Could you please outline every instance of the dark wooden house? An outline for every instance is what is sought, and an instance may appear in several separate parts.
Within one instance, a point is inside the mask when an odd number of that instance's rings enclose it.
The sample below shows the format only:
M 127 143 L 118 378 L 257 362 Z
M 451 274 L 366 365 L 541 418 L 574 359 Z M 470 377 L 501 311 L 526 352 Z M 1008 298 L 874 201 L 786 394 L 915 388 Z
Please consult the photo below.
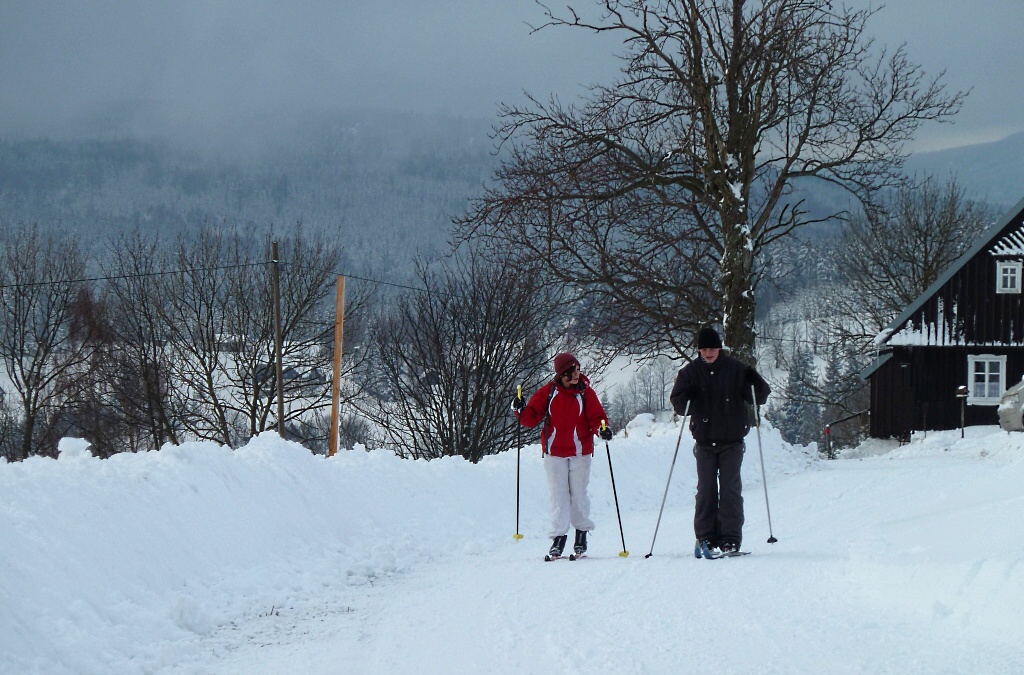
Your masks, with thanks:
M 1024 199 L 978 239 L 969 251 L 955 262 L 876 339 L 878 358 L 861 375 L 870 381 L 870 436 L 880 438 L 907 438 L 913 430 L 938 430 L 959 428 L 963 413 L 965 425 L 998 424 L 997 408 L 1001 393 L 1024 377 Z M 957 388 L 967 386 L 967 398 L 957 398 Z

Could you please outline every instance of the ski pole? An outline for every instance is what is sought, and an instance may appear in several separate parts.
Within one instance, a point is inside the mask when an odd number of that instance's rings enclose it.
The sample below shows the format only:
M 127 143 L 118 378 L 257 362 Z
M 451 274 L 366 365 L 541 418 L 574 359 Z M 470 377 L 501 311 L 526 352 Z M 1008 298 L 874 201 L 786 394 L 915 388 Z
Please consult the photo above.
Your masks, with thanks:
M 773 535 L 772 529 L 767 487 L 761 440 L 759 421 L 759 407 L 756 398 L 755 386 L 751 383 L 752 397 L 754 408 L 755 425 L 762 475 L 765 496 L 769 530 L 770 535 L 766 543 L 774 543 L 778 541 Z
M 605 442 L 607 456 L 608 460 L 614 499 L 622 543 L 623 549 L 618 556 L 622 557 L 628 557 L 629 553 L 624 542 L 624 535 L 617 495 L 611 458 L 609 445 L 607 439 Z M 601 428 L 602 432 L 606 427 L 606 420 L 602 420 Z
M 516 532 L 514 535 L 514 540 L 520 540 L 524 537 L 519 531 L 520 499 L 520 471 L 521 441 L 521 430 L 522 426 L 519 422 L 518 417 L 516 417 L 517 432 L 516 436 L 517 450 L 516 490 Z M 517 385 L 517 399 L 522 402 L 522 385 Z
M 653 550 L 663 512 L 664 506 L 666 501 L 672 474 L 681 442 L 682 435 L 691 401 L 688 401 L 685 407 L 678 439 L 670 469 L 662 502 L 657 521 L 650 552 L 644 558 L 650 558 L 653 554 Z

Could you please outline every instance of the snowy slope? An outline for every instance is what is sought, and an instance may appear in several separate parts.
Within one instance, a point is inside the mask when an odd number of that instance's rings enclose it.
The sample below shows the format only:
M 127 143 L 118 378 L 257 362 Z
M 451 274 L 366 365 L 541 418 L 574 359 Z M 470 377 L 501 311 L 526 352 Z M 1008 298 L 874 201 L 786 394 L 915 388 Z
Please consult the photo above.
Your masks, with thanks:
M 506 452 L 473 466 L 459 459 L 412 463 L 383 452 L 349 452 L 327 460 L 266 434 L 236 452 L 210 444 L 193 444 L 102 461 L 86 456 L 69 439 L 60 461 L 36 459 L 0 467 L 0 673 L 677 673 L 710 667 L 715 673 L 1024 673 L 1024 569 L 1020 518 L 1024 513 L 1024 436 L 984 427 L 918 437 L 907 447 L 871 442 L 839 461 L 825 462 L 786 444 L 767 426 L 762 434 L 775 544 L 765 543 L 769 533 L 756 437 L 751 434 L 744 466 L 747 558 L 707 561 L 692 558 L 693 458 L 684 432 L 653 557 L 647 554 L 680 428 L 645 418 L 610 444 L 627 548 L 624 559 L 603 444 L 594 465 L 591 491 L 598 530 L 592 535 L 590 559 L 545 563 L 546 493 L 537 444 L 521 451 L 521 541 L 514 540 L 516 453 Z

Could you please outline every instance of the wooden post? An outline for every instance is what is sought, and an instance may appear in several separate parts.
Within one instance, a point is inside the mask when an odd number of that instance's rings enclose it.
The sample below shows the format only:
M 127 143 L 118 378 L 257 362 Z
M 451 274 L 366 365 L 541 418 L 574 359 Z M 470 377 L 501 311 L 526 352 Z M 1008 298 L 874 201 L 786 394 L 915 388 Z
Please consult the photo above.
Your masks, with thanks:
M 961 403 L 961 438 L 964 438 L 965 416 L 965 408 L 966 400 L 969 395 L 969 388 L 965 385 L 960 385 L 956 391 L 956 397 L 960 399 Z
M 329 441 L 329 456 L 336 455 L 339 438 L 340 371 L 342 354 L 343 336 L 345 276 L 338 276 L 337 280 L 336 303 L 336 311 L 332 386 L 331 435 Z
M 278 419 L 278 433 L 281 438 L 285 437 L 284 403 L 283 396 L 282 335 L 282 326 L 280 296 L 278 242 L 272 241 L 272 283 L 275 336 L 275 344 L 276 380 Z

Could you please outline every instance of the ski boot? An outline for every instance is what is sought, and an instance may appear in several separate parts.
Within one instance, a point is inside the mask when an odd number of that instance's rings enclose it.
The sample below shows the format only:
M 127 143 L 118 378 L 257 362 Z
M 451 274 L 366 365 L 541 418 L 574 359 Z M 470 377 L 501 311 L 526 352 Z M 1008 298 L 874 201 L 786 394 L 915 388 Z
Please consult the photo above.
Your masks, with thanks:
M 544 558 L 545 561 L 549 561 L 559 559 L 562 555 L 567 539 L 567 535 L 561 535 L 553 538 L 553 542 L 548 554 Z
M 721 556 L 721 551 L 708 539 L 701 539 L 696 541 L 694 553 L 695 558 L 715 559 Z
M 587 531 L 576 530 L 574 546 L 574 552 L 569 559 L 574 560 L 584 556 L 587 550 Z

